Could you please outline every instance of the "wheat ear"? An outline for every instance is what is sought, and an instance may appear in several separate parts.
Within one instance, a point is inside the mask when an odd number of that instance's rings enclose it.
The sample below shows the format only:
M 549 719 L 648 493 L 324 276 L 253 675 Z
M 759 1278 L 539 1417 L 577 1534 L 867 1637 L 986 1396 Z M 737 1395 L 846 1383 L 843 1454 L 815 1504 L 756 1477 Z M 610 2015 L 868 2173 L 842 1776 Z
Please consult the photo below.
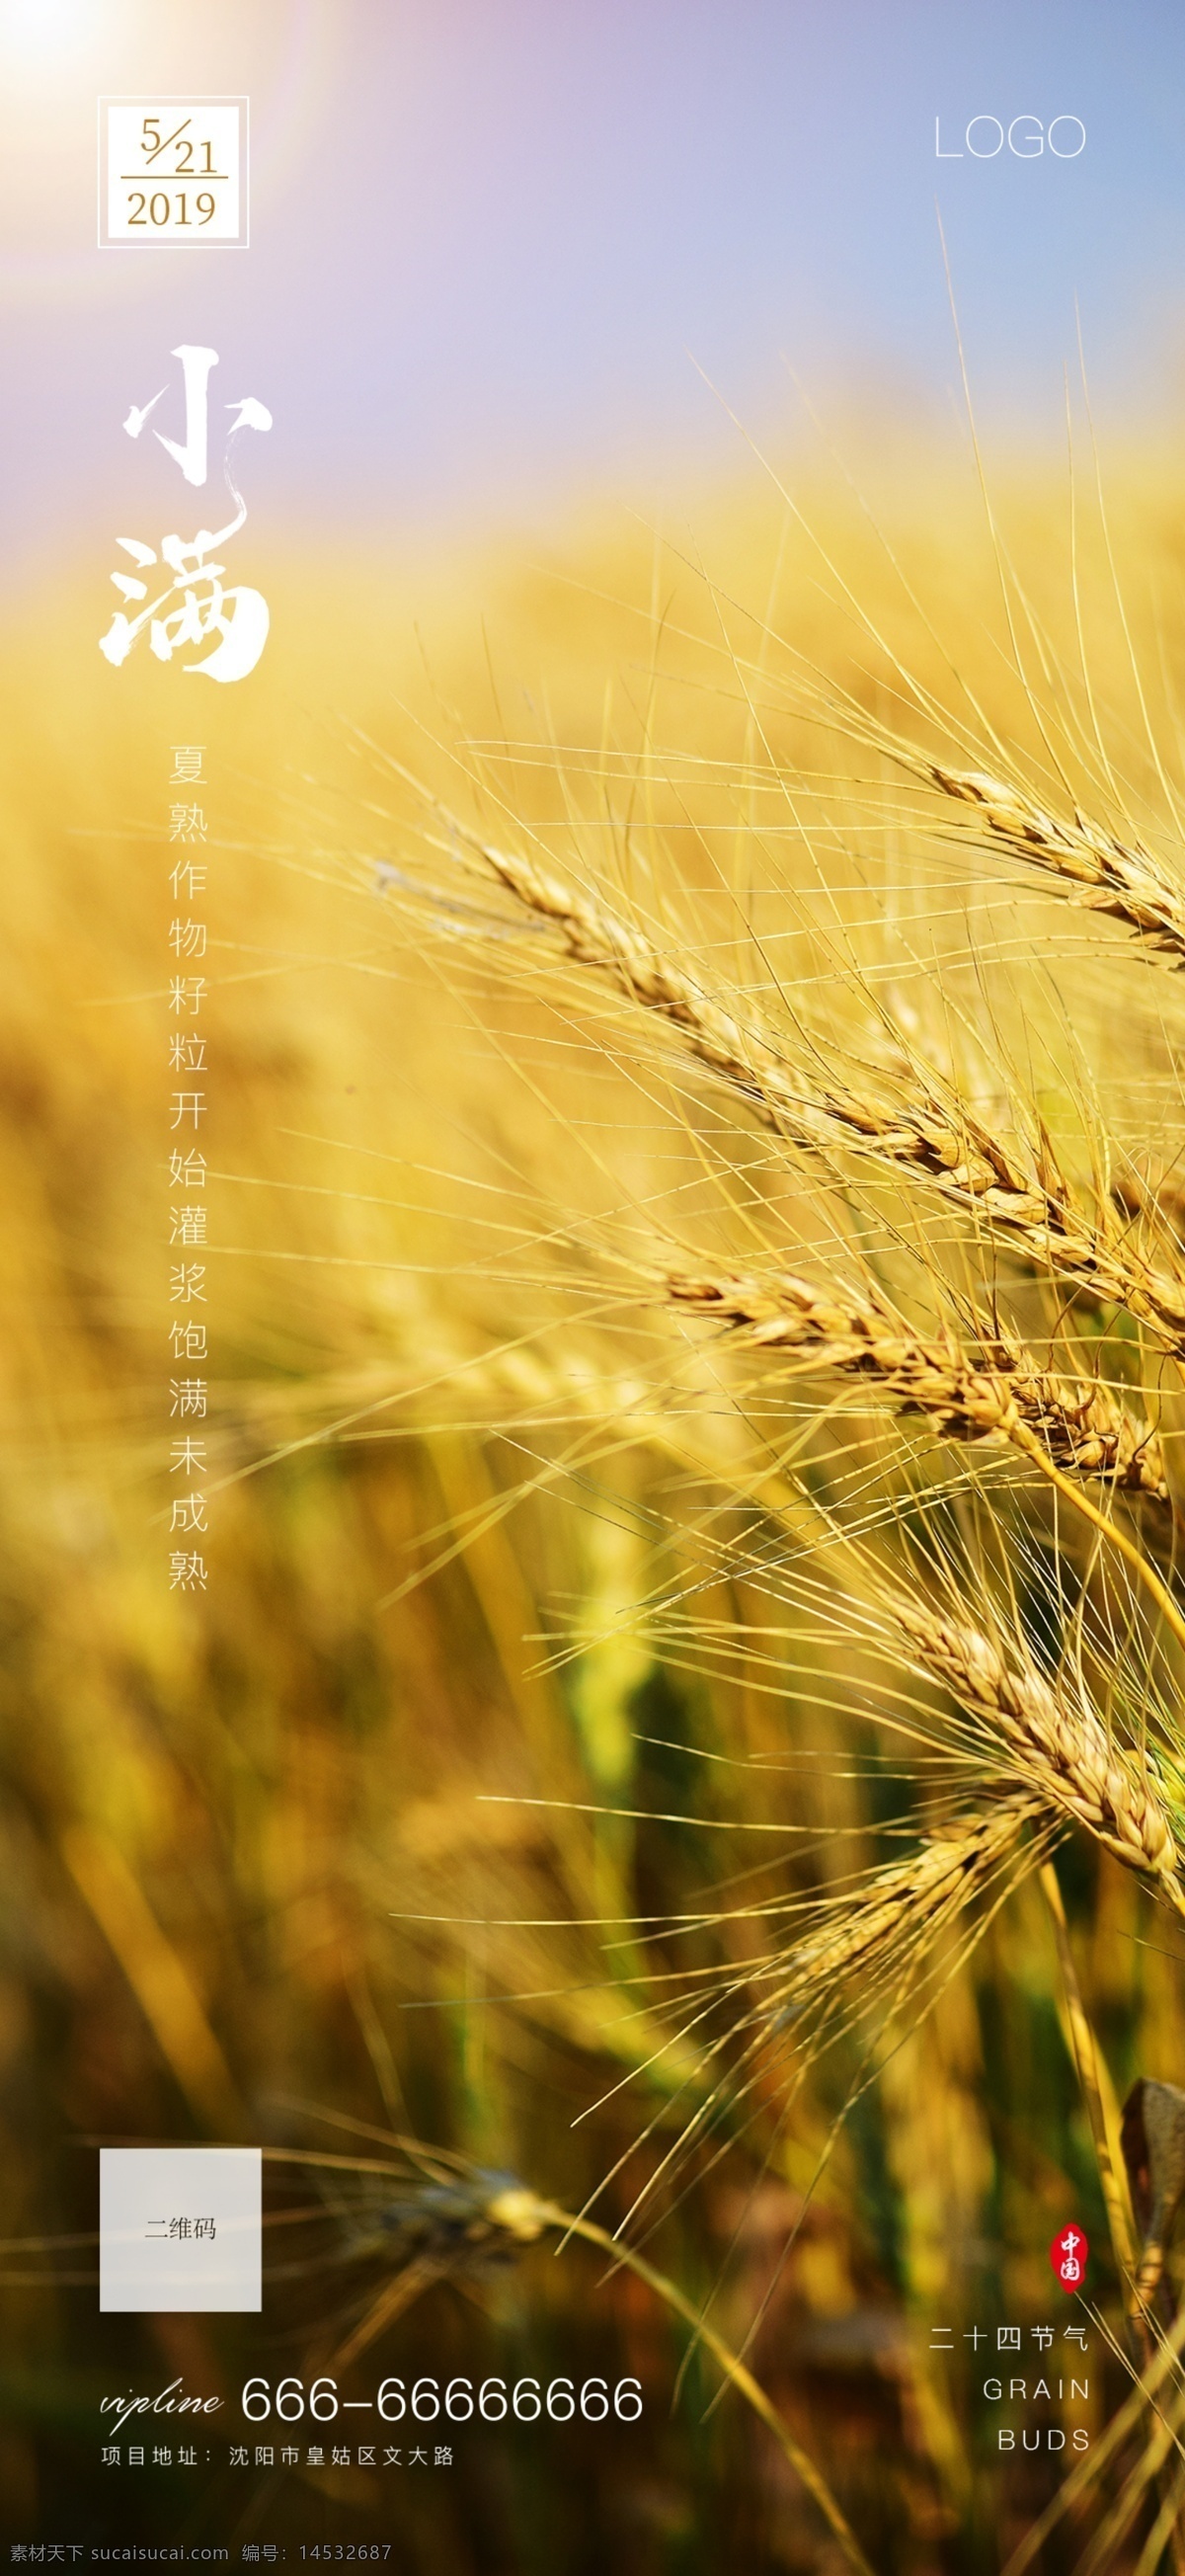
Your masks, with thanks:
M 936 1612 L 926 1603 L 893 1596 L 890 1606 L 892 1619 L 925 1673 L 942 1683 L 971 1715 L 988 1717 L 992 1730 L 1023 1763 L 1023 1783 L 1084 1826 L 1115 1855 L 1147 1876 L 1175 1911 L 1185 1918 L 1185 1892 L 1179 1878 L 1179 1859 L 1169 1818 L 1159 1797 L 1150 1764 L 1132 1761 L 1115 1743 L 1079 1685 L 1071 1699 L 1017 1652 L 1011 1659 L 979 1629 Z
M 779 1966 L 776 2000 L 782 2006 L 800 1993 L 859 1976 L 867 1985 L 895 1955 L 913 1954 L 922 1938 L 927 1944 L 997 1878 L 1017 1854 L 1027 1828 L 1034 1829 L 1029 1868 L 1041 1864 L 1051 1829 L 1064 1828 L 1064 1812 L 1031 1793 L 1023 1791 L 1003 1796 L 984 1809 L 960 1814 L 922 1841 L 908 1859 L 888 1863 L 853 1892 L 829 1903 L 826 1920 L 795 1943 Z
M 1038 1368 L 1024 1347 L 996 1333 L 965 1351 L 951 1335 L 929 1341 L 913 1336 L 894 1313 L 831 1287 L 824 1291 L 781 1271 L 765 1282 L 738 1274 L 664 1275 L 663 1286 L 669 1299 L 724 1324 L 761 1352 L 796 1352 L 820 1367 L 858 1378 L 878 1400 L 898 1414 L 924 1417 L 941 1438 L 969 1442 L 992 1437 L 1012 1441 L 1027 1456 L 1034 1436 L 1063 1470 L 1075 1476 L 1094 1476 L 1165 1506 L 1170 1499 L 1160 1442 L 1097 1384 L 1071 1386 Z
M 1000 842 L 1014 855 L 1054 878 L 1071 903 L 1122 920 L 1153 953 L 1176 969 L 1185 966 L 1185 891 L 1137 839 L 1122 840 L 1090 823 L 1079 810 L 1069 823 L 1055 818 L 1016 782 L 1005 783 L 985 773 L 952 769 L 906 753 L 905 764 L 948 797 L 975 808 L 987 840 Z
M 959 839 L 972 838 L 978 847 L 1004 846 L 1011 854 L 1054 880 L 1057 890 L 1074 905 L 1120 920 L 1152 955 L 1176 970 L 1185 964 L 1185 887 L 1132 832 L 1121 836 L 1092 822 L 1075 801 L 1070 819 L 1053 814 L 1020 779 L 934 760 L 912 740 L 870 720 L 866 711 L 849 699 L 839 716 L 844 737 L 875 749 L 908 775 L 974 812 L 974 823 L 960 828 Z

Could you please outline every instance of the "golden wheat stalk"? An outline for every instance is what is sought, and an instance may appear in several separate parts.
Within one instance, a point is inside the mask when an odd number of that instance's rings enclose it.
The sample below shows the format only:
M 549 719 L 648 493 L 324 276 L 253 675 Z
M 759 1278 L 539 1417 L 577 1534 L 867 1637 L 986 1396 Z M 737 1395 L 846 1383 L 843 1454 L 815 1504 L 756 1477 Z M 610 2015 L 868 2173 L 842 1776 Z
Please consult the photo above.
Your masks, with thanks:
M 1107 1233 L 1079 1208 L 1045 1148 L 1030 1169 L 956 1103 L 950 1109 L 936 1097 L 865 1104 L 856 1096 L 791 1074 L 770 1040 L 700 990 L 694 979 L 605 903 L 572 887 L 528 857 L 500 851 L 457 825 L 447 845 L 455 858 L 458 832 L 474 860 L 559 933 L 568 957 L 610 975 L 619 990 L 675 1025 L 699 1060 L 724 1076 L 778 1133 L 834 1151 L 858 1137 L 882 1168 L 931 1181 L 949 1198 L 984 1213 L 992 1228 L 1046 1269 L 1085 1284 L 1151 1322 L 1168 1346 L 1185 1354 L 1185 1282 L 1153 1270 L 1120 1232 Z M 901 1614 L 899 1625 L 931 1673 L 977 1714 L 993 1716 L 996 1733 L 1024 1762 L 1057 1807 L 1076 1818 L 1118 1856 L 1148 1875 L 1175 1910 L 1185 1914 L 1173 1833 L 1149 1775 L 1121 1755 L 1080 1689 L 1073 1699 L 1054 1691 L 1036 1668 L 1012 1668 L 985 1637 L 914 1606 Z M 1080 1504 L 1123 1552 L 1175 1632 L 1185 1636 L 1185 1625 L 1164 1585 L 1140 1552 L 1084 1501 Z M 1075 1487 L 1018 1409 L 1008 1435 L 1047 1462 L 1047 1470 L 1074 1499 Z
M 1169 1511 L 1171 1503 L 1161 1440 L 1096 1380 L 1073 1379 L 1041 1369 L 1025 1346 L 996 1329 L 964 1348 L 949 1331 L 931 1341 L 914 1334 L 891 1309 L 832 1283 L 823 1291 L 782 1270 L 763 1280 L 740 1273 L 658 1273 L 662 1298 L 742 1336 L 759 1353 L 799 1353 L 806 1365 L 858 1378 L 871 1401 L 900 1416 L 926 1419 L 938 1437 L 959 1442 L 1009 1441 L 1028 1457 L 1035 1438 L 1064 1473 L 1106 1484 Z M 387 1368 L 317 1386 L 317 1407 L 350 1397 L 359 1405 L 355 1421 L 379 1420 L 396 1402 L 404 1416 L 413 1401 L 443 1404 L 450 1426 L 460 1427 L 467 1408 L 477 1429 L 491 1429 L 501 1420 L 614 1424 L 631 1439 L 688 1457 L 688 1429 L 677 1439 L 675 1422 L 648 1377 L 609 1367 L 592 1349 L 573 1349 L 570 1335 L 554 1354 L 523 1343 L 480 1354 L 438 1344 L 435 1369 L 417 1346 L 417 1368 L 406 1362 L 397 1393 Z M 257 1391 L 251 1409 L 261 1418 L 277 1414 L 275 1390 Z M 293 1409 L 286 1390 L 278 1409 L 286 1415 Z
M 675 1994 L 661 2008 L 680 2013 L 691 1994 L 710 2004 L 713 1986 L 726 2006 L 747 1986 L 755 1998 L 751 2014 L 731 2029 L 754 2034 L 749 2048 L 792 2027 L 796 2036 L 808 2012 L 822 2029 L 841 1990 L 857 1981 L 859 2010 L 883 2001 L 887 1981 L 896 1975 L 899 1995 L 923 2011 L 921 1964 L 953 1922 L 994 1891 L 1007 1893 L 1041 1865 L 1068 1828 L 1065 1811 L 1033 1788 L 1006 1788 L 920 1832 L 911 1851 L 829 1894 L 742 1909 L 740 1915 L 700 1916 L 700 1923 L 782 1924 L 786 1915 L 801 1919 L 790 1933 L 781 1928 L 770 1949 L 739 1964 L 734 1956 L 669 1980 Z
M 885 1865 L 854 1891 L 828 1903 L 824 1920 L 795 1943 L 779 1964 L 776 2001 L 782 2009 L 799 1994 L 815 1995 L 858 1976 L 866 1988 L 877 1982 L 892 1959 L 905 1958 L 914 1966 L 921 1946 L 929 1947 L 942 1930 L 1016 1864 L 1027 1832 L 1032 1834 L 1023 1872 L 1039 1866 L 1053 1833 L 1064 1829 L 1064 1813 L 1033 1793 L 1021 1790 L 1001 1797 L 983 1809 L 960 1813 L 920 1842 L 908 1858 Z
M 695 1060 L 727 1083 L 757 1119 L 790 1145 L 833 1159 L 858 1154 L 897 1182 L 923 1181 L 944 1200 L 1037 1269 L 1125 1309 L 1150 1329 L 1167 1353 L 1185 1360 L 1185 1276 L 1148 1261 L 1109 1206 L 1097 1218 L 1081 1205 L 1055 1164 L 1047 1140 L 1028 1152 L 994 1135 L 963 1102 L 944 1100 L 933 1085 L 885 1075 L 881 1095 L 799 1071 L 752 1020 L 723 1008 L 692 974 L 609 906 L 521 853 L 496 848 L 449 816 L 449 839 L 433 846 L 495 878 L 530 914 L 549 923 L 569 961 L 609 977 L 620 993 L 675 1028 Z
M 1171 1908 L 1185 1919 L 1185 1894 L 1175 1840 L 1150 1757 L 1139 1761 L 1119 1747 L 1090 1703 L 1081 1680 L 1051 1682 L 1027 1659 L 1017 1641 L 1010 1656 L 975 1626 L 943 1616 L 923 1601 L 894 1594 L 888 1604 L 895 1627 L 912 1648 L 922 1670 L 949 1690 L 968 1713 L 988 1718 L 992 1731 L 1022 1763 L 1021 1781 L 1087 1829 L 1122 1861 L 1146 1875 Z
M 1170 877 L 1150 851 L 1135 838 L 1123 840 L 1094 826 L 1078 809 L 1069 823 L 1053 816 L 1017 781 L 1004 782 L 984 772 L 948 768 L 898 746 L 897 757 L 949 798 L 975 808 L 979 843 L 999 841 L 1015 856 L 1054 878 L 1060 891 L 1075 905 L 1119 919 L 1174 970 L 1185 966 L 1185 887 Z
M 1013 1442 L 1027 1456 L 1036 1437 L 1056 1464 L 1071 1475 L 1095 1477 L 1164 1506 L 1170 1501 L 1161 1446 L 1155 1434 L 1139 1423 L 1098 1383 L 1072 1386 L 1039 1368 L 1024 1346 L 996 1332 L 966 1351 L 951 1334 L 929 1341 L 913 1335 L 894 1312 L 830 1283 L 824 1291 L 789 1273 L 779 1272 L 764 1281 L 740 1274 L 688 1275 L 671 1272 L 662 1281 L 671 1301 L 727 1326 L 760 1352 L 794 1352 L 821 1368 L 858 1378 L 871 1396 L 900 1415 L 922 1417 L 941 1438 L 965 1442 L 994 1438 Z
M 1068 789 L 1071 817 L 1054 814 L 1020 777 L 936 761 L 913 740 L 872 719 L 853 697 L 828 702 L 845 738 L 878 751 L 908 775 L 973 812 L 973 819 L 959 818 L 958 838 L 982 849 L 1002 845 L 1013 856 L 1052 879 L 1057 891 L 1075 906 L 1120 920 L 1153 956 L 1175 970 L 1185 964 L 1185 886 L 1130 828 L 1122 835 L 1091 820 Z

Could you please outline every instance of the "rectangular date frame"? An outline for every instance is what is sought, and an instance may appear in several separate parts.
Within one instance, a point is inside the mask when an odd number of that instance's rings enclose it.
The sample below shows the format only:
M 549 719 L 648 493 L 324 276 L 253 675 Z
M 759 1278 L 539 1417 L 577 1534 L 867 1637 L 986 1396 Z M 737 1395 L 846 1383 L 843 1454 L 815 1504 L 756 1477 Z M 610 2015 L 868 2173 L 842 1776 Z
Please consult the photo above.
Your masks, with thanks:
M 152 93 L 102 93 L 97 100 L 98 139 L 97 162 L 97 236 L 99 248 L 124 249 L 143 247 L 200 247 L 223 250 L 245 249 L 250 247 L 250 143 L 249 98 L 247 93 Z M 198 226 L 146 228 L 142 242 L 129 240 L 126 235 L 112 235 L 108 228 L 108 145 L 109 123 L 106 111 L 112 107 L 142 107 L 148 114 L 157 108 L 199 108 L 235 106 L 239 115 L 239 229 L 233 237 L 205 234 Z M 168 184 L 178 185 L 175 175 Z M 194 173 L 195 185 L 202 174 Z

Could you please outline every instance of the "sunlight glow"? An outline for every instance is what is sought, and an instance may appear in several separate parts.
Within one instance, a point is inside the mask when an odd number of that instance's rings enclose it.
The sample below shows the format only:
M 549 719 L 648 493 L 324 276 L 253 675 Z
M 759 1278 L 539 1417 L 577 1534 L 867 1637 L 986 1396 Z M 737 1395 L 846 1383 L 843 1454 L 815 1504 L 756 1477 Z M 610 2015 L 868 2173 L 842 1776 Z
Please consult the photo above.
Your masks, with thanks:
M 68 49 L 72 52 L 94 32 L 94 14 L 83 0 L 0 0 L 0 35 L 5 51 L 26 61 L 59 55 Z

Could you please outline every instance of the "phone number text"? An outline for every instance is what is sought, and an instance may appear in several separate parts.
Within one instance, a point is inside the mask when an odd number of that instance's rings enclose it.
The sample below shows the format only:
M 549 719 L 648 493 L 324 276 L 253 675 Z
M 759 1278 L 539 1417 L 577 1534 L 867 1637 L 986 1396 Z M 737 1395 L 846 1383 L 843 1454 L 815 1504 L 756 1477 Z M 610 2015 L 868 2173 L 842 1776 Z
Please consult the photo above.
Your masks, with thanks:
M 306 2417 L 326 2423 L 349 2411 L 376 2411 L 384 2422 L 498 2422 L 571 2421 L 602 2422 L 612 2417 L 623 2422 L 636 2422 L 644 2412 L 640 2381 L 629 2376 L 613 2383 L 595 2376 L 578 2383 L 563 2376 L 543 2382 L 530 2376 L 510 2382 L 494 2376 L 477 2383 L 459 2376 L 444 2383 L 433 2377 L 383 2379 L 374 2398 L 341 2399 L 336 2380 L 322 2375 L 307 2385 L 300 2377 L 286 2376 L 276 2384 L 257 2376 L 246 2381 L 241 2396 L 242 2414 L 252 2423 L 275 2418 L 289 2423 Z

